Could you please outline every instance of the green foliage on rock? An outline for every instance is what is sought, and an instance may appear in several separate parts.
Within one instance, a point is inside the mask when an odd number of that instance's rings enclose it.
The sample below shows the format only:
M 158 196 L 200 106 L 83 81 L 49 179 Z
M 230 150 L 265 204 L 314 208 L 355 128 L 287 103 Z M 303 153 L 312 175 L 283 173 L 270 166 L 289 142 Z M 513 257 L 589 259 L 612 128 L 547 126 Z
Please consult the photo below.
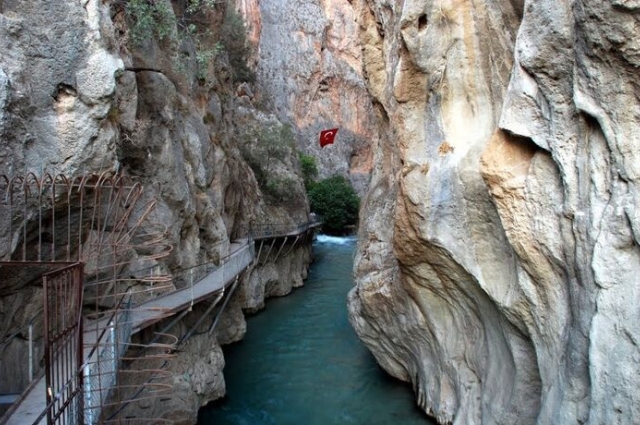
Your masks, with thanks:
M 186 10 L 189 13 L 195 13 L 205 7 L 208 8 L 213 8 L 220 0 L 188 0 Z
M 125 5 L 125 12 L 132 23 L 130 35 L 133 42 L 137 45 L 143 44 L 145 40 L 152 39 L 156 39 L 160 41 L 167 40 L 174 40 L 177 36 L 177 32 L 176 19 L 173 11 L 167 3 L 161 1 L 155 2 L 151 2 L 147 0 L 129 0 Z
M 220 33 L 220 41 L 224 49 L 227 53 L 233 74 L 233 80 L 235 83 L 244 82 L 255 82 L 256 77 L 254 72 L 248 67 L 248 62 L 251 51 L 246 35 L 245 23 L 242 17 L 231 7 L 227 7 L 224 19 Z
M 308 193 L 311 205 L 311 209 L 322 217 L 323 223 L 323 229 L 326 233 L 335 234 L 340 234 L 344 233 L 348 227 L 357 224 L 359 207 L 359 199 L 355 191 L 345 177 L 339 176 L 334 176 L 314 183 Z
M 175 53 L 186 44 L 193 46 L 197 79 L 206 80 L 209 64 L 221 53 L 226 52 L 230 63 L 234 82 L 255 82 L 255 74 L 248 64 L 251 48 L 246 36 L 246 29 L 242 16 L 235 11 L 231 3 L 221 6 L 220 1 L 208 0 L 187 0 L 183 7 L 175 10 L 180 11 L 177 17 L 170 0 L 118 0 L 113 4 L 124 10 L 129 26 L 131 40 L 136 47 L 142 48 L 151 40 L 171 44 L 175 56 L 177 70 L 186 70 L 184 53 Z M 216 7 L 224 7 L 224 17 L 219 27 L 211 27 L 211 15 Z
M 300 152 L 299 157 L 300 166 L 302 173 L 305 187 L 308 192 L 318 176 L 318 169 L 316 159 L 314 156 L 304 154 Z
M 272 177 L 267 180 L 266 186 L 264 189 L 266 194 L 277 204 L 281 204 L 290 200 L 292 195 L 296 192 L 296 181 L 287 177 Z

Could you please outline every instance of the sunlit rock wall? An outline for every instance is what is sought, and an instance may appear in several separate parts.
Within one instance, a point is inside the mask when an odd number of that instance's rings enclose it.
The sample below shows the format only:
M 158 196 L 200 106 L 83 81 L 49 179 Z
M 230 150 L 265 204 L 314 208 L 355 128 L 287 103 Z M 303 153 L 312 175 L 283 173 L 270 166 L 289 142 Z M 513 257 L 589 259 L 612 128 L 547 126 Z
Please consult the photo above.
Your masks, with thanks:
M 374 176 L 361 216 L 360 240 L 356 261 L 357 286 L 349 296 L 350 318 L 358 333 L 388 373 L 413 384 L 418 404 L 441 423 L 532 424 L 631 424 L 637 422 L 640 346 L 638 274 L 640 270 L 638 195 L 639 110 L 637 75 L 640 46 L 636 38 L 639 5 L 629 1 L 548 1 L 420 0 L 399 2 L 355 0 L 369 91 L 381 106 L 380 141 L 374 148 Z
M 4 2 L 0 7 L 0 107 L 0 132 L 3 142 L 0 146 L 0 163 L 4 170 L 20 173 L 26 168 L 35 171 L 56 169 L 62 171 L 115 167 L 115 124 L 106 120 L 116 88 L 116 75 L 124 71 L 124 63 L 110 47 L 115 42 L 112 34 L 103 34 L 100 30 L 110 25 L 108 10 L 98 1 L 87 1 L 84 8 L 68 2 L 33 1 L 29 2 Z
M 321 178 L 337 174 L 348 177 L 358 192 L 364 193 L 369 182 L 372 163 L 371 145 L 377 141 L 376 117 L 372 102 L 365 86 L 355 13 L 352 4 L 343 0 L 267 0 L 259 2 L 259 9 L 250 9 L 246 19 L 250 33 L 254 33 L 259 21 L 260 35 L 256 48 L 259 95 L 262 103 L 273 108 L 280 119 L 291 124 L 299 134 L 299 149 L 317 158 Z M 321 130 L 336 127 L 340 129 L 334 144 L 321 149 L 318 142 L 318 137 Z

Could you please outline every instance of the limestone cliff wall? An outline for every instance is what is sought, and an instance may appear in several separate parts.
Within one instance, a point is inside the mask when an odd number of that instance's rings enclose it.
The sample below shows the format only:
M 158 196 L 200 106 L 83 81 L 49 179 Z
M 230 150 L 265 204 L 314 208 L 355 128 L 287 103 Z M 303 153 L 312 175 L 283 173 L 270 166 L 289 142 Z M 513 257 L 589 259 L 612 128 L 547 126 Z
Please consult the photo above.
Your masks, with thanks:
M 156 199 L 153 222 L 167 227 L 166 242 L 174 246 L 171 255 L 158 264 L 134 264 L 132 269 L 152 266 L 168 274 L 208 261 L 216 261 L 228 253 L 230 240 L 244 234 L 251 223 L 299 223 L 307 219 L 309 210 L 293 147 L 286 145 L 272 171 L 287 182 L 287 199 L 274 199 L 265 193 L 241 149 L 259 143 L 252 134 L 281 124 L 276 115 L 254 107 L 245 87 L 240 91 L 233 80 L 227 52 L 216 49 L 216 39 L 225 10 L 220 3 L 193 17 L 193 22 L 204 36 L 197 41 L 190 37 L 161 36 L 158 29 L 136 36 L 135 19 L 127 13 L 128 1 L 22 1 L 0 0 L 0 173 L 11 175 L 45 172 L 75 174 L 116 170 L 132 176 L 145 186 L 145 200 Z M 239 307 L 233 308 L 218 328 L 219 338 L 197 337 L 178 355 L 170 370 L 176 378 L 175 398 L 156 409 L 150 403 L 136 408 L 156 411 L 160 416 L 176 418 L 185 412 L 185 422 L 194 421 L 199 406 L 223 394 L 222 356 L 218 340 L 228 343 L 242 336 L 244 321 Z M 0 392 L 18 392 L 26 386 L 26 330 L 30 321 L 35 322 L 36 366 L 41 366 L 42 308 L 38 271 L 31 280 L 18 279 L 8 269 L 0 270 Z M 286 285 L 300 284 L 310 260 L 308 244 L 273 266 L 267 262 L 269 280 L 248 274 L 242 290 L 255 294 L 251 302 L 238 303 L 242 308 L 257 309 L 268 295 L 288 293 Z M 165 9 L 163 29 L 175 35 L 185 15 L 185 1 L 158 0 L 148 3 Z M 15 247 L 8 244 L 9 217 L 0 217 L 0 259 L 10 259 Z M 177 335 L 184 334 L 201 310 L 190 313 L 176 328 Z M 251 272 L 264 275 L 258 267 Z
M 419 405 L 441 423 L 532 424 L 629 424 L 637 422 L 640 345 L 638 273 L 640 269 L 638 194 L 638 44 L 636 33 L 639 5 L 630 1 L 562 1 L 406 0 L 402 2 L 355 0 L 369 91 L 379 104 L 380 141 L 375 145 L 372 183 L 362 211 L 356 267 L 357 286 L 349 296 L 350 318 L 358 333 L 388 373 L 413 384 Z
M 304 152 L 317 158 L 321 179 L 336 174 L 348 177 L 357 191 L 363 194 L 369 182 L 372 163 L 371 145 L 377 141 L 376 116 L 371 99 L 366 89 L 362 65 L 362 56 L 358 41 L 358 30 L 354 9 L 348 2 L 332 0 L 272 0 L 260 1 L 258 7 L 246 7 L 251 1 L 243 0 L 241 10 L 248 15 L 246 21 L 251 24 L 250 32 L 260 31 L 259 41 L 256 46 L 257 72 L 262 102 L 271 106 L 281 120 L 291 123 L 298 132 L 299 148 Z M 321 149 L 318 143 L 318 137 L 321 130 L 335 127 L 340 129 L 336 143 Z

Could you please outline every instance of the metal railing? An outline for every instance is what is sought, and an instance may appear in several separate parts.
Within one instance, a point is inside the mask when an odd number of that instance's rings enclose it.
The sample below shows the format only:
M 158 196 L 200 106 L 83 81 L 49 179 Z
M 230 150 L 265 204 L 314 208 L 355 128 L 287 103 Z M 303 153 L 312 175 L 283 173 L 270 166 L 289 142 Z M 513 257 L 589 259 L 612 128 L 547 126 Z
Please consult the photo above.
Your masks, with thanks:
M 208 283 L 221 282 L 225 284 L 230 282 L 249 265 L 255 260 L 255 246 L 249 238 L 245 243 L 217 262 L 210 262 L 201 264 L 181 271 L 176 277 L 182 281 L 181 289 L 162 295 L 159 297 L 133 307 L 134 311 L 137 308 L 144 309 L 146 305 L 158 303 L 161 299 L 175 296 L 178 292 L 182 295 L 173 308 L 181 308 L 187 304 L 193 305 L 208 296 L 224 288 L 224 285 L 212 288 Z M 202 282 L 209 276 L 215 276 L 215 282 Z M 133 326 L 137 328 L 140 324 L 137 323 Z M 178 304 L 180 299 L 182 304 Z M 135 317 L 132 321 L 136 322 Z
M 248 235 L 254 239 L 259 239 L 283 236 L 298 234 L 308 229 L 322 225 L 319 219 L 314 220 L 310 220 L 304 223 L 300 224 L 295 223 L 291 224 L 252 224 L 248 230 Z
M 257 224 L 247 230 L 245 243 L 225 257 L 216 262 L 209 262 L 181 271 L 175 275 L 175 279 L 180 279 L 185 283 L 182 288 L 136 306 L 131 305 L 131 298 L 129 294 L 123 296 L 110 319 L 106 320 L 96 320 L 95 325 L 96 340 L 90 353 L 79 367 L 75 375 L 79 381 L 82 395 L 69 409 L 68 417 L 75 415 L 75 419 L 69 418 L 68 424 L 83 423 L 94 424 L 99 422 L 112 390 L 117 384 L 117 377 L 120 363 L 130 343 L 131 334 L 137 330 L 145 327 L 146 322 L 139 320 L 137 310 L 144 309 L 145 304 L 182 293 L 168 306 L 174 313 L 206 298 L 220 291 L 255 260 L 256 254 L 254 240 L 300 234 L 321 224 L 320 220 L 316 219 L 300 224 Z M 47 404 L 47 411 L 55 406 L 61 394 L 60 390 Z M 65 385 L 61 392 L 75 391 L 71 385 Z M 212 282 L 200 282 L 212 275 Z M 38 421 L 46 414 L 43 412 Z
M 75 424 L 78 412 L 82 410 L 82 374 L 77 373 L 82 364 L 83 354 L 82 299 L 83 290 L 82 285 L 83 263 L 76 263 L 43 275 L 44 319 L 44 338 L 46 393 L 47 408 L 46 413 L 48 424 Z
M 103 407 L 108 403 L 110 393 L 116 382 L 120 362 L 128 347 L 132 331 L 131 312 L 131 295 L 125 295 L 120 301 L 119 306 L 102 331 L 95 345 L 84 366 L 83 390 L 84 394 L 84 423 L 88 425 L 97 424 L 100 419 Z

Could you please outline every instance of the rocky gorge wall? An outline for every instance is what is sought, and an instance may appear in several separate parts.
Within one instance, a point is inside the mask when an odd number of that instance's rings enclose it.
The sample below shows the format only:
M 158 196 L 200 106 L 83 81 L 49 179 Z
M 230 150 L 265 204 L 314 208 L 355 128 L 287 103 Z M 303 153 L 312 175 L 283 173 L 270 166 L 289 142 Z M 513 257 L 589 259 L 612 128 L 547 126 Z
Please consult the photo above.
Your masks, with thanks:
M 637 44 L 638 5 L 636 1 L 464 0 L 260 0 L 238 0 L 237 5 L 249 26 L 248 38 L 258 44 L 251 58 L 259 80 L 251 95 L 233 83 L 232 70 L 223 55 L 201 67 L 192 43 L 176 44 L 151 38 L 136 46 L 130 42 L 131 31 L 120 1 L 0 1 L 0 163 L 9 174 L 46 170 L 71 173 L 121 169 L 143 181 L 158 204 L 155 219 L 167 225 L 174 253 L 158 267 L 169 272 L 225 256 L 230 240 L 254 221 L 298 222 L 307 218 L 307 207 L 288 208 L 268 203 L 240 149 L 240 129 L 283 122 L 292 123 L 299 148 L 318 157 L 322 175 L 345 173 L 366 197 L 361 215 L 356 270 L 357 286 L 349 296 L 350 317 L 357 332 L 389 374 L 413 384 L 420 407 L 443 423 L 555 424 L 560 423 L 633 423 L 639 412 L 637 395 L 640 334 L 638 276 L 638 143 Z M 308 251 L 302 249 L 286 262 L 249 275 L 222 321 L 216 338 L 194 336 L 171 369 L 178 389 L 174 400 L 163 405 L 137 406 L 145 411 L 193 422 L 198 406 L 223 393 L 221 344 L 235 340 L 244 333 L 241 309 L 258 310 L 268 294 L 282 295 L 305 276 Z M 0 330 L 5 336 L 25 327 L 39 309 L 28 301 L 42 296 L 37 285 L 0 289 Z M 319 129 L 340 126 L 338 143 L 321 151 L 316 143 Z M 0 218 L 0 259 L 11 255 L 5 222 Z M 0 353 L 4 360 L 24 350 L 24 339 L 16 339 Z M 292 153 L 279 171 L 295 181 L 296 194 L 302 191 L 300 177 L 285 171 L 296 161 Z M 220 9 L 206 18 L 214 32 L 222 18 Z M 184 335 L 198 312 L 178 325 L 177 335 Z M 174 1 L 171 10 L 181 11 L 186 2 Z
M 10 176 L 36 172 L 64 173 L 72 177 L 81 173 L 122 172 L 145 185 L 143 201 L 156 200 L 153 222 L 167 229 L 165 241 L 174 247 L 170 256 L 161 261 L 132 263 L 130 269 L 154 267 L 157 272 L 172 274 L 204 262 L 217 262 L 229 252 L 230 241 L 243 236 L 253 223 L 295 224 L 307 221 L 309 209 L 298 165 L 296 147 L 285 143 L 269 169 L 269 176 L 288 185 L 274 194 L 267 193 L 246 153 L 262 144 L 258 135 L 284 126 L 282 122 L 265 108 L 258 108 L 247 95 L 251 86 L 235 81 L 228 54 L 216 44 L 226 9 L 217 4 L 189 18 L 184 1 L 127 2 L 123 1 L 4 1 L 0 2 L 0 172 Z M 179 351 L 169 367 L 175 390 L 164 403 L 131 403 L 132 413 L 175 419 L 180 423 L 194 423 L 199 406 L 224 394 L 223 361 L 220 345 L 238 340 L 245 332 L 243 309 L 254 311 L 264 305 L 264 297 L 287 294 L 293 286 L 301 285 L 310 261 L 310 246 L 307 242 L 275 262 L 271 259 L 249 271 L 212 337 L 197 335 Z M 37 368 L 41 366 L 42 325 L 42 296 L 39 273 L 26 280 L 17 279 L 10 270 L 0 268 L 0 388 L 0 392 L 17 393 L 27 385 L 24 363 L 28 323 L 35 322 Z M 156 27 L 139 27 L 130 5 L 155 5 L 166 14 L 153 16 Z M 8 243 L 9 217 L 0 217 L 0 259 L 10 259 L 16 248 Z M 205 308 L 198 307 L 174 328 L 177 337 L 184 336 Z M 203 38 L 178 38 L 178 25 L 192 18 Z M 153 329 L 141 335 L 139 343 L 153 339 Z
M 354 0 L 368 88 L 378 106 L 380 139 L 374 148 L 374 168 L 371 186 L 362 210 L 356 266 L 357 287 L 349 295 L 350 319 L 359 335 L 389 374 L 413 384 L 419 406 L 441 423 L 532 424 L 629 424 L 637 422 L 640 345 L 638 273 L 640 269 L 638 198 L 638 44 L 636 34 L 639 5 L 633 1 L 404 0 Z
M 259 27 L 259 36 L 255 55 L 256 67 L 262 101 L 270 106 L 281 120 L 292 123 L 297 132 L 300 151 L 317 158 L 320 179 L 337 174 L 347 177 L 360 195 L 364 194 L 368 186 L 372 165 L 371 146 L 377 141 L 376 116 L 371 98 L 367 92 L 354 10 L 348 2 L 341 0 L 267 0 L 257 3 L 252 0 L 241 0 L 239 4 L 252 35 Z M 320 148 L 318 141 L 321 129 L 340 128 L 335 144 Z

